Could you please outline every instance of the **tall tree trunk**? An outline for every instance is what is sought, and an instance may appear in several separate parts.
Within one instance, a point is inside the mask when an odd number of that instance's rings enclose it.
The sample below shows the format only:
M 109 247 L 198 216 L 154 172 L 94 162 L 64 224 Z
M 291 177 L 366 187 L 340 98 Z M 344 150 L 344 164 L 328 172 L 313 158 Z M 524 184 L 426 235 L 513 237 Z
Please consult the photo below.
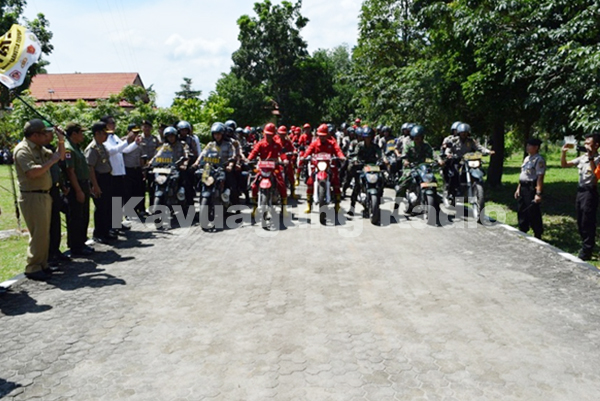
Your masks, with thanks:
M 504 120 L 499 119 L 494 124 L 492 139 L 493 141 L 493 149 L 496 153 L 491 156 L 490 164 L 488 174 L 487 183 L 492 186 L 497 186 L 501 185 L 502 179 L 505 150 L 505 132 Z

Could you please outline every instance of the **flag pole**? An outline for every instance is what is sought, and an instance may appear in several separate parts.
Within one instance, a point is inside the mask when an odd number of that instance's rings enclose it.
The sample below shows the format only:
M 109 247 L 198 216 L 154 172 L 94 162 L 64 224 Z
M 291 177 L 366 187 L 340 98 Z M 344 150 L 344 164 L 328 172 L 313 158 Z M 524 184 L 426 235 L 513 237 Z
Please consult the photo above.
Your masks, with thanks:
M 28 108 L 43 120 L 47 121 L 47 122 L 53 126 L 56 126 L 48 118 L 40 113 L 36 108 L 31 105 L 18 94 L 15 92 L 13 92 L 13 95 L 18 99 Z

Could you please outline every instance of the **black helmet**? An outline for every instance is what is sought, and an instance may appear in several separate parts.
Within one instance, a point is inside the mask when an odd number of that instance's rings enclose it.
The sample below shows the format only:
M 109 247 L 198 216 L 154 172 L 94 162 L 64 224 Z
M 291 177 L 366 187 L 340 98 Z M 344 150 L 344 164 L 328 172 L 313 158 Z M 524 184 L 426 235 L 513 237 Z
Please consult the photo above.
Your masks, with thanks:
M 465 123 L 460 123 L 457 127 L 457 133 L 465 132 L 469 133 L 471 132 L 471 128 L 469 124 Z
M 386 125 L 387 126 L 383 126 L 381 129 L 381 132 L 387 132 L 391 133 L 391 127 Z
M 355 134 L 356 132 L 354 128 L 354 127 L 351 126 L 347 128 L 348 135 L 349 134 Z
M 225 134 L 227 130 L 226 126 L 223 123 L 219 122 L 215 122 L 211 127 L 211 134 L 218 133 Z
M 342 130 L 347 130 L 348 128 L 348 124 L 345 122 L 343 122 L 340 127 L 341 130 L 344 131 Z
M 362 129 L 362 137 L 366 137 L 373 136 L 374 134 L 374 132 L 372 128 L 368 126 L 364 126 Z
M 170 126 L 166 128 L 165 128 L 163 132 L 163 135 L 165 138 L 170 135 L 177 135 L 177 131 L 174 127 Z
M 381 132 L 384 126 L 382 124 L 378 124 L 380 125 L 377 125 L 376 130 L 377 132 Z
M 192 127 L 191 129 L 191 125 L 189 122 L 185 121 L 182 120 L 177 123 L 177 129 L 178 131 L 184 129 L 188 129 L 191 133 Z
M 413 126 L 410 132 L 411 139 L 419 136 L 425 136 L 425 128 L 419 125 L 414 125 L 416 126 Z
M 244 129 L 240 128 L 242 127 L 237 127 L 239 128 L 236 128 L 235 132 L 239 135 L 243 134 L 244 133 Z
M 237 126 L 236 122 L 233 120 L 229 120 L 224 123 L 226 124 L 224 124 L 228 131 L 234 132 L 236 130 Z
M 359 127 L 357 127 L 355 131 L 355 132 L 358 137 L 362 137 L 363 132 L 363 128 Z
M 453 131 L 457 130 L 458 126 L 462 123 L 459 121 L 455 121 L 451 126 L 451 130 L 450 128 L 451 133 L 453 133 Z
M 330 134 L 334 134 L 335 132 L 335 125 L 330 123 L 331 124 L 327 124 L 328 129 L 328 133 Z

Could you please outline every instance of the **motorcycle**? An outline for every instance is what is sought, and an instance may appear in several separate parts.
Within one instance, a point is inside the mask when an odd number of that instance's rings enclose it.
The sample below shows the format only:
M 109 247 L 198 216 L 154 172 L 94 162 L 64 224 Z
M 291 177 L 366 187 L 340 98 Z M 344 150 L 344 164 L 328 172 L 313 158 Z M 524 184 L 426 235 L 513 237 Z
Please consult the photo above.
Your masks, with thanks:
M 449 170 L 450 183 L 454 182 L 454 185 L 449 185 L 448 192 L 448 202 L 451 206 L 455 206 L 457 198 L 464 198 L 465 194 L 473 209 L 473 216 L 477 221 L 481 221 L 481 217 L 485 206 L 483 183 L 483 179 L 485 175 L 483 168 L 482 155 L 480 152 L 470 152 L 465 154 L 459 162 L 457 168 Z
M 156 212 L 160 206 L 166 206 L 173 212 L 173 205 L 180 205 L 184 211 L 187 205 L 186 203 L 185 188 L 183 183 L 180 179 L 180 174 L 179 166 L 186 160 L 182 158 L 175 163 L 157 165 L 150 171 L 154 176 L 154 195 L 152 211 Z
M 429 225 L 439 225 L 440 203 L 437 191 L 437 181 L 435 174 L 438 164 L 434 161 L 429 159 L 424 163 L 409 166 L 410 170 L 408 174 L 399 182 L 398 186 L 407 185 L 406 198 L 407 202 L 406 213 L 413 214 L 415 209 L 424 211 L 425 218 Z
M 257 162 L 256 174 L 258 175 L 258 180 L 259 192 L 257 202 L 257 211 L 262 218 L 263 225 L 267 228 L 272 228 L 274 225 L 276 215 L 273 207 L 281 202 L 280 195 L 277 186 L 275 175 L 275 170 L 280 163 L 273 161 L 268 161 L 266 160 Z
M 199 211 L 200 221 L 203 229 L 209 229 L 218 219 L 217 206 L 222 206 L 223 211 L 228 209 L 230 202 L 230 190 L 225 187 L 226 177 L 225 170 L 221 164 L 218 154 L 216 150 L 207 153 L 203 160 L 203 166 L 194 173 L 199 177 L 198 185 L 200 194 L 200 206 Z
M 311 161 L 308 165 L 308 175 L 315 175 L 314 184 L 314 192 L 320 212 L 320 223 L 324 226 L 326 223 L 326 214 L 322 209 L 332 202 L 331 179 L 331 173 L 332 163 L 338 159 L 327 153 L 320 153 L 312 156 Z
M 368 164 L 364 165 L 358 164 L 357 166 L 361 171 L 359 175 L 359 179 L 360 191 L 357 200 L 362 205 L 364 210 L 363 214 L 365 218 L 370 218 L 372 225 L 379 225 L 381 220 L 381 212 L 380 207 L 383 191 L 384 181 L 382 171 L 379 164 Z
M 400 176 L 400 161 L 396 155 L 395 151 L 390 151 L 385 154 L 389 167 L 389 168 L 382 170 L 383 178 L 384 182 L 384 186 L 388 188 L 393 188 L 397 182 Z

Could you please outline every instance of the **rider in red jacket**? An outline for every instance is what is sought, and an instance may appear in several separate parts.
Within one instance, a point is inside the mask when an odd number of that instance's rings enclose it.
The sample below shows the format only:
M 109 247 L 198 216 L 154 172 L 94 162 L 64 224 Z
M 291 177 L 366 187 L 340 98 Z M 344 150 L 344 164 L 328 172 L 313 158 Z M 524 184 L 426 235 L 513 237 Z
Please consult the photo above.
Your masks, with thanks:
M 329 137 L 327 124 L 323 124 L 318 127 L 317 134 L 318 139 L 312 142 L 302 156 L 305 158 L 313 154 L 326 153 L 338 158 L 342 161 L 346 158 L 336 141 L 332 141 Z M 332 163 L 331 168 L 331 184 L 333 187 L 333 192 L 335 195 L 335 208 L 336 212 L 339 211 L 341 195 L 340 187 L 339 172 L 337 164 Z M 312 210 L 312 204 L 314 189 L 314 179 L 312 173 L 307 180 L 307 208 L 305 213 L 310 213 Z
M 264 135 L 264 139 L 256 143 L 253 149 L 248 156 L 248 160 L 252 160 L 258 157 L 261 160 L 279 161 L 279 159 L 286 160 L 285 154 L 281 145 L 274 140 L 275 134 L 275 125 L 272 123 L 268 123 L 263 130 Z M 277 187 L 281 197 L 283 214 L 286 215 L 287 211 L 285 207 L 287 204 L 287 193 L 281 170 L 277 167 L 273 173 L 276 179 Z M 252 215 L 254 218 L 257 207 L 258 185 L 259 176 L 258 174 L 251 187 L 253 208 Z
M 297 199 L 295 192 L 294 162 L 295 161 L 294 156 L 296 150 L 291 140 L 287 136 L 287 127 L 282 125 L 277 129 L 277 134 L 274 138 L 277 143 L 282 146 L 284 154 L 286 152 L 286 159 L 289 159 L 289 162 L 284 171 L 285 171 L 286 177 L 289 181 L 291 186 L 291 191 L 290 198 Z M 288 157 L 287 153 L 292 153 L 291 157 Z

